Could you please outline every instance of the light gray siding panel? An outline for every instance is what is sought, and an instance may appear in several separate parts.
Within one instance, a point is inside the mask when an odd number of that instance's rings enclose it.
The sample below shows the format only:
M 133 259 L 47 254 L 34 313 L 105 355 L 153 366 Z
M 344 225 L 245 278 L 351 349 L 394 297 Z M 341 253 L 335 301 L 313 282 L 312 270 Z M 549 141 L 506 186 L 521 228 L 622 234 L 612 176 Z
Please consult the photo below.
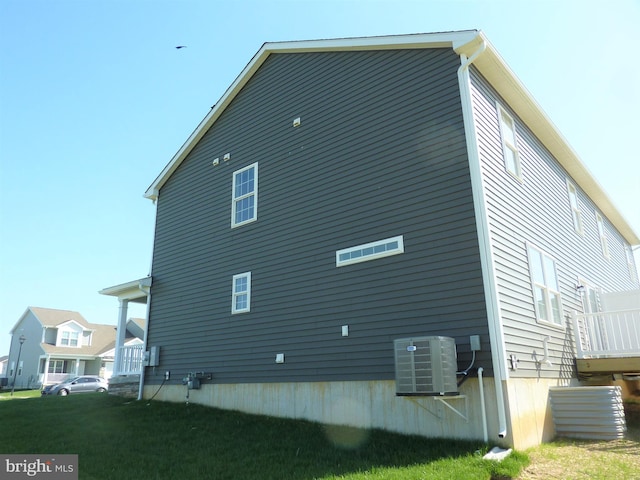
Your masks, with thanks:
M 149 344 L 161 346 L 161 371 L 169 369 L 177 375 L 191 371 L 212 371 L 216 382 L 255 382 L 394 379 L 393 339 L 418 335 L 445 335 L 457 338 L 460 367 L 466 367 L 470 359 L 469 335 L 479 334 L 488 346 L 488 334 L 466 149 L 456 71 L 460 59 L 446 49 L 362 52 L 274 54 L 265 62 L 161 189 L 158 202 Z M 232 172 L 256 161 L 259 166 L 258 221 L 230 229 Z M 405 253 L 339 268 L 334 265 L 336 250 L 398 235 L 404 235 Z M 231 315 L 231 276 L 248 271 L 252 273 L 251 312 Z M 490 372 L 490 352 L 481 352 L 478 360 Z M 275 353 L 285 353 L 285 364 L 275 365 Z M 350 337 L 341 337 L 341 325 L 350 325 Z M 293 129 L 291 120 L 301 116 L 301 126 Z M 232 153 L 229 163 L 221 159 L 226 152 Z M 160 381 L 148 370 L 149 382 Z M 218 167 L 210 165 L 215 157 L 221 158 Z
M 638 288 L 637 282 L 631 279 L 626 261 L 624 241 L 619 233 L 607 221 L 607 231 L 611 249 L 611 259 L 603 259 L 595 221 L 595 204 L 580 190 L 578 194 L 584 228 L 584 236 L 574 231 L 566 184 L 568 174 L 479 74 L 472 69 L 472 92 L 483 178 L 487 204 L 507 354 L 516 354 L 520 361 L 517 371 L 512 372 L 512 376 L 571 376 L 574 361 L 573 338 L 568 316 L 574 310 L 582 311 L 581 299 L 576 290 L 579 277 L 586 278 L 606 292 Z M 527 253 L 527 241 L 537 246 L 555 259 L 562 297 L 562 308 L 567 321 L 562 329 L 536 322 Z M 523 181 L 519 182 L 506 171 L 503 158 L 496 101 L 509 112 L 515 120 Z M 553 368 L 544 367 L 539 371 L 535 361 L 543 356 L 543 337 L 551 336 L 549 347 Z

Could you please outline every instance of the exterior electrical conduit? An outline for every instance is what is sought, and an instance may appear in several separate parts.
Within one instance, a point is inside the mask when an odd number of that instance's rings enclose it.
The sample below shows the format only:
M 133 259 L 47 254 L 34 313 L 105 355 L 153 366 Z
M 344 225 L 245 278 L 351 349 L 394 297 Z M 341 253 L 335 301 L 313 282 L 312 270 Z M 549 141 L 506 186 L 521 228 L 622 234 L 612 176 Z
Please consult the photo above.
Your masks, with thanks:
M 507 378 L 505 354 L 503 350 L 503 336 L 500 318 L 495 275 L 493 271 L 493 257 L 492 253 L 488 219 L 485 204 L 485 198 L 477 142 L 477 138 L 472 106 L 471 84 L 469 73 L 469 66 L 484 52 L 487 47 L 486 41 L 480 32 L 474 41 L 479 40 L 480 44 L 470 57 L 460 52 L 461 64 L 457 71 L 459 84 L 463 117 L 465 127 L 468 156 L 479 244 L 488 321 L 494 377 L 494 381 L 498 419 L 498 438 L 505 438 L 507 434 L 507 427 L 503 381 Z

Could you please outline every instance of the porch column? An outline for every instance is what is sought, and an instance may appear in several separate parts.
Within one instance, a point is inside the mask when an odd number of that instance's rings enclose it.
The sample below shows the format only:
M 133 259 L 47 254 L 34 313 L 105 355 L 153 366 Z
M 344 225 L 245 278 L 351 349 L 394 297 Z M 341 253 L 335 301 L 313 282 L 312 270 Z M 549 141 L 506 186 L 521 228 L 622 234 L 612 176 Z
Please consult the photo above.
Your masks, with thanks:
M 121 370 L 122 359 L 121 358 L 121 349 L 124 345 L 125 341 L 126 328 L 128 313 L 128 305 L 129 301 L 125 299 L 119 299 L 120 306 L 119 309 L 119 316 L 116 334 L 116 339 L 114 357 L 114 364 L 113 375 L 115 376 L 119 374 Z
M 48 373 L 50 361 L 50 357 L 47 355 L 45 358 L 45 363 L 44 368 L 42 385 L 44 386 L 48 383 L 46 383 L 48 380 Z

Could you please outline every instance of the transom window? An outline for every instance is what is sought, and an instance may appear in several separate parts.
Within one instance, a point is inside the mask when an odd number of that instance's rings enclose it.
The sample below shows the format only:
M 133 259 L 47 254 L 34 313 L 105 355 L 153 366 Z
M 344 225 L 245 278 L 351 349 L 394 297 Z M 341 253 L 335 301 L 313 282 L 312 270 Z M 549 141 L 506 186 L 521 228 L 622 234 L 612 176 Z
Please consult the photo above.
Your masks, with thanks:
M 233 173 L 233 179 L 232 194 L 233 192 L 232 209 L 231 226 L 235 227 L 257 220 L 258 164 L 255 163 Z
M 506 170 L 517 178 L 521 180 L 521 169 L 516 137 L 515 123 L 513 119 L 502 107 L 498 106 L 498 111 L 500 123 L 500 127 L 505 164 Z
M 372 260 L 383 257 L 404 253 L 403 235 L 373 242 L 336 251 L 336 267 Z
M 251 284 L 251 272 L 245 272 L 247 273 L 238 274 L 233 276 L 232 299 L 232 314 L 248 312 L 250 311 Z
M 533 290 L 536 315 L 537 320 L 542 321 L 549 322 L 562 327 L 562 313 L 561 298 L 555 262 L 552 258 L 537 248 L 530 245 L 528 248 L 529 260 L 529 266 Z
M 572 216 L 574 228 L 577 233 L 582 234 L 583 232 L 582 220 L 582 216 L 578 201 L 577 190 L 575 186 L 571 182 L 567 181 L 567 187 Z

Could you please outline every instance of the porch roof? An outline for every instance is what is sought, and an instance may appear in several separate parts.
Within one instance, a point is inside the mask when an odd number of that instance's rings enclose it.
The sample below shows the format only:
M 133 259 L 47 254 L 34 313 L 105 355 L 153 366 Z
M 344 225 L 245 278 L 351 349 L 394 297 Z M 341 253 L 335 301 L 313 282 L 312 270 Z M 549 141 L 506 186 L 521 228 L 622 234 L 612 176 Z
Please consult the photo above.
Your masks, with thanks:
M 104 288 L 98 292 L 103 295 L 114 296 L 121 300 L 125 300 L 137 303 L 146 303 L 150 288 L 152 284 L 152 277 L 149 276 L 110 287 Z

